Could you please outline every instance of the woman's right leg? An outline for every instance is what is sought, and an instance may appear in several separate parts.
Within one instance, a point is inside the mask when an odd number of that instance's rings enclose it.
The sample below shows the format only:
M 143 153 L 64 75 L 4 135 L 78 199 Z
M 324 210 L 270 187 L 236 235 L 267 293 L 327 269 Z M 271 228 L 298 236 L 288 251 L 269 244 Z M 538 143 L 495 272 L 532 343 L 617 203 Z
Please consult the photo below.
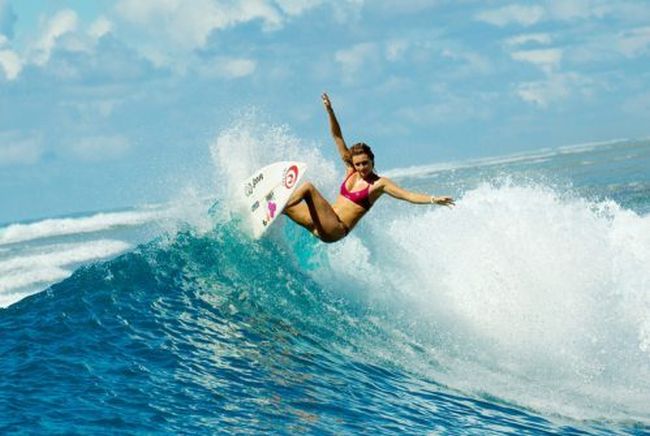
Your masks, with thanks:
M 282 213 L 286 215 L 292 220 L 306 229 L 311 232 L 315 232 L 315 227 L 309 211 L 309 208 L 306 202 L 301 202 L 290 207 L 286 207 Z
M 347 235 L 347 229 L 338 217 L 330 204 L 310 182 L 306 182 L 295 191 L 284 210 L 284 213 L 297 223 L 311 231 L 321 239 L 326 242 L 333 242 L 342 238 Z M 305 200 L 305 204 L 301 204 L 301 200 Z

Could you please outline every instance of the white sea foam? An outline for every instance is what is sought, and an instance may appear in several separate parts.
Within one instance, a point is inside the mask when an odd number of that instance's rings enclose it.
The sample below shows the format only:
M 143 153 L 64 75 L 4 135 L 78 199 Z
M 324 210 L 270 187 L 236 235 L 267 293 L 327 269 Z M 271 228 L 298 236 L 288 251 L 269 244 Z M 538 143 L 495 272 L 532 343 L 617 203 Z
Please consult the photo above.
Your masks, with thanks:
M 0 307 L 6 307 L 33 293 L 35 287 L 40 285 L 43 287 L 71 276 L 71 271 L 55 266 L 42 266 L 37 270 L 33 271 L 28 274 L 22 273 L 16 273 L 4 275 L 0 284 Z
M 158 219 L 162 216 L 160 211 L 154 210 L 150 211 L 137 211 L 102 213 L 76 218 L 65 218 L 49 219 L 27 224 L 12 224 L 0 229 L 0 246 L 10 244 L 58 236 L 98 232 L 119 227 L 136 226 Z
M 211 146 L 211 155 L 216 169 L 215 174 L 219 179 L 217 185 L 223 187 L 223 192 L 217 194 L 230 205 L 236 204 L 240 195 L 240 183 L 248 178 L 256 170 L 275 161 L 292 160 L 306 162 L 308 166 L 307 178 L 319 186 L 326 194 L 334 188 L 336 179 L 336 169 L 334 165 L 323 157 L 317 144 L 304 142 L 294 135 L 287 126 L 267 124 L 255 110 L 250 110 L 239 117 L 227 128 L 220 132 Z
M 68 277 L 72 272 L 68 267 L 85 262 L 111 257 L 125 251 L 131 246 L 127 243 L 117 240 L 96 240 L 83 243 L 73 244 L 60 244 L 40 247 L 37 252 L 21 255 L 0 261 L 0 307 L 4 307 L 22 298 L 43 286 Z
M 324 285 L 338 287 L 356 286 L 358 292 L 368 294 L 368 300 L 381 299 L 381 307 L 392 306 L 399 312 L 405 311 L 409 317 L 406 340 L 417 342 L 425 354 L 407 354 L 400 339 L 395 340 L 390 358 L 450 386 L 469 391 L 489 394 L 542 411 L 579 418 L 633 419 L 650 423 L 650 365 L 650 216 L 640 216 L 611 202 L 595 203 L 559 193 L 545 186 L 484 185 L 466 193 L 452 210 L 447 208 L 402 210 L 408 205 L 395 205 L 396 212 L 387 208 L 373 210 L 360 229 L 341 243 L 322 247 L 330 261 L 315 275 Z M 363 239 L 363 232 L 373 235 Z

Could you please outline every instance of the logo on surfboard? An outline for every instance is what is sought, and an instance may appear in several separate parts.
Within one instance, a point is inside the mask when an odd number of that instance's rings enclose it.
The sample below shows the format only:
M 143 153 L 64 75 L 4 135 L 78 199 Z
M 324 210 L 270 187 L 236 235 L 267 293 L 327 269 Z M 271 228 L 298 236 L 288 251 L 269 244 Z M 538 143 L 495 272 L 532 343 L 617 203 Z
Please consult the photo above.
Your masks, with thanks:
M 267 226 L 275 216 L 277 209 L 277 205 L 274 201 L 269 201 L 267 204 L 267 211 L 265 219 L 262 220 L 262 225 Z
M 295 164 L 285 170 L 283 177 L 283 184 L 287 189 L 291 189 L 295 184 L 298 178 L 299 170 Z
M 277 210 L 277 204 L 274 202 L 270 202 L 267 204 L 269 216 L 271 219 L 274 218 L 276 210 Z
M 268 165 L 256 171 L 240 185 L 239 194 L 247 208 L 246 213 L 253 237 L 257 239 L 262 236 L 280 215 L 303 178 L 308 167 L 305 163 L 293 161 L 280 161 Z
M 261 173 L 259 174 L 253 178 L 252 182 L 250 182 L 246 185 L 245 190 L 245 194 L 247 197 L 253 194 L 253 192 L 255 188 L 264 178 L 263 174 Z

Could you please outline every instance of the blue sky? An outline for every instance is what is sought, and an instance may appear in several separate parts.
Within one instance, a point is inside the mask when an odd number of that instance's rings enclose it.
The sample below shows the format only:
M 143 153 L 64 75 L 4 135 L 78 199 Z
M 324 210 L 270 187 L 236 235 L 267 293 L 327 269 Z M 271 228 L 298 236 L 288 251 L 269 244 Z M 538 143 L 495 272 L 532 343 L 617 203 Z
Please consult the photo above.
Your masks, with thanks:
M 203 184 L 210 179 L 209 144 L 241 112 L 253 107 L 269 122 L 287 126 L 298 138 L 322 144 L 324 155 L 335 158 L 319 96 L 323 90 L 329 91 L 348 140 L 370 142 L 383 169 L 518 152 L 531 149 L 621 138 L 647 137 L 650 133 L 650 2 L 585 0 L 542 1 L 348 0 L 114 0 L 0 0 L 0 223 L 89 210 L 97 210 L 165 200 L 183 183 Z

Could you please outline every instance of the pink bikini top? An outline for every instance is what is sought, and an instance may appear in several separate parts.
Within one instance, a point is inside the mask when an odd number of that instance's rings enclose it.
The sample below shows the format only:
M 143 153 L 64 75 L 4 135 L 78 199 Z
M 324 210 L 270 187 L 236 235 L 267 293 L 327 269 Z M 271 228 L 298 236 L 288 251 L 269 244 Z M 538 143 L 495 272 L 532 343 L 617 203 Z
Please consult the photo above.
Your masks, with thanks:
M 354 203 L 362 207 L 367 210 L 372 206 L 370 202 L 369 196 L 369 192 L 370 184 L 361 190 L 352 192 L 348 190 L 346 184 L 348 180 L 355 172 L 353 170 L 346 178 L 341 185 L 340 194 Z

